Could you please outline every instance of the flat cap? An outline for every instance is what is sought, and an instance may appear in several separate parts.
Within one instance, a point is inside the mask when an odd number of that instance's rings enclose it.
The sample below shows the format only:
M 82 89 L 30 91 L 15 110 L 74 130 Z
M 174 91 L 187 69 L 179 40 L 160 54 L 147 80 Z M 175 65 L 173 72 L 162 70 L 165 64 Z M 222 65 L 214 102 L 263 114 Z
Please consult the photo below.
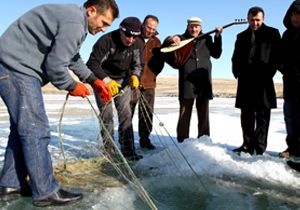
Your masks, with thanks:
M 192 17 L 187 20 L 188 25 L 193 25 L 191 24 L 196 25 L 201 25 L 202 21 L 202 19 L 198 17 Z

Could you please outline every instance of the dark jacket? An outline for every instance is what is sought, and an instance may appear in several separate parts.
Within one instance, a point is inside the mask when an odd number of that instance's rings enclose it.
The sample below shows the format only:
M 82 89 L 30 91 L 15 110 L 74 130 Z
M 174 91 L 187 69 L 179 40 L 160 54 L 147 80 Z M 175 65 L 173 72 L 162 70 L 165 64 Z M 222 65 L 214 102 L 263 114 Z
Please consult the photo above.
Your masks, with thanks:
M 251 42 L 252 32 L 249 26 L 245 31 L 238 34 L 235 44 L 235 47 L 232 58 L 232 70 L 234 77 L 238 79 L 238 83 L 235 106 L 238 108 L 276 108 L 277 104 L 273 78 L 279 66 L 280 60 L 279 54 L 280 50 L 280 34 L 278 30 L 263 24 L 258 30 L 254 32 L 255 36 L 255 40 L 253 44 Z
M 198 41 L 194 40 L 194 47 L 190 56 L 186 63 L 181 67 L 179 69 L 179 99 L 189 99 L 199 97 L 210 99 L 213 99 L 212 88 L 211 72 L 212 66 L 210 57 L 217 58 L 221 57 L 222 49 L 222 40 L 221 36 L 215 38 L 214 43 L 211 36 L 208 35 Z M 181 40 L 187 39 L 191 37 L 187 31 L 181 36 Z
M 289 8 L 284 18 L 283 22 L 287 30 L 283 33 L 282 38 L 282 54 L 283 62 L 282 67 L 280 70 L 283 75 L 284 99 L 286 100 L 300 103 L 300 28 L 294 28 L 291 22 L 290 17 L 291 12 L 296 11 L 294 12 L 300 13 L 300 1 L 294 1 Z
M 159 39 L 155 37 L 150 38 L 145 44 L 145 40 L 141 37 L 139 37 L 139 41 L 144 45 L 144 62 L 145 62 L 143 74 L 142 73 L 140 84 L 143 89 L 149 89 L 156 88 L 156 79 L 157 75 L 161 72 L 164 66 L 164 61 L 160 52 L 161 43 Z
M 143 47 L 140 42 L 135 41 L 133 45 L 129 46 L 124 46 L 122 42 L 120 37 L 120 33 L 119 29 L 103 35 L 93 46 L 93 50 L 87 63 L 87 65 L 99 79 L 104 79 L 105 77 L 109 77 L 115 80 L 120 84 L 124 86 L 128 85 L 130 75 L 135 75 L 139 77 L 141 76 L 144 64 L 143 53 Z

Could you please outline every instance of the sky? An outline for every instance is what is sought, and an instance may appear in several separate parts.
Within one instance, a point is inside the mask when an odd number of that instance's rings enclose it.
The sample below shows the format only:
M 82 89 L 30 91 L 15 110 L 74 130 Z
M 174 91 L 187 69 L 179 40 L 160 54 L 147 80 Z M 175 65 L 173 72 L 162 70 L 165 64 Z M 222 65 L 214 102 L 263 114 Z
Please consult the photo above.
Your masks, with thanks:
M 159 210 L 205 209 L 212 210 L 219 209 L 242 210 L 277 209 L 275 210 L 299 209 L 300 203 L 299 195 L 300 183 L 299 173 L 287 167 L 286 160 L 276 156 L 286 148 L 285 139 L 285 130 L 282 109 L 283 100 L 278 98 L 278 108 L 272 111 L 267 150 L 262 156 L 253 156 L 243 153 L 239 157 L 230 150 L 242 144 L 242 134 L 240 126 L 239 109 L 234 108 L 234 98 L 215 98 L 210 103 L 210 115 L 211 137 L 203 136 L 197 139 L 197 121 L 195 111 L 192 116 L 190 131 L 190 138 L 185 140 L 181 145 L 176 142 L 176 126 L 179 108 L 177 97 L 156 97 L 155 112 L 153 123 L 154 127 L 151 137 L 152 142 L 158 148 L 152 151 L 141 150 L 138 143 L 137 128 L 137 114 L 133 119 L 136 150 L 145 157 L 134 164 L 130 164 L 134 172 L 138 177 L 144 188 L 151 196 Z M 76 97 L 69 97 L 62 120 L 62 135 L 67 163 L 68 173 L 81 173 L 68 167 L 68 161 L 97 154 L 96 150 L 99 146 L 96 140 L 98 132 L 98 124 L 97 119 L 86 99 L 80 99 Z M 67 210 L 87 209 L 106 210 L 146 210 L 145 204 L 138 206 L 137 195 L 129 185 L 123 185 L 119 187 L 97 188 L 92 189 L 87 191 L 83 190 L 84 198 L 79 204 L 63 207 Z M 63 159 L 58 141 L 58 131 L 57 127 L 61 110 L 65 95 L 51 95 L 45 94 L 45 106 L 49 119 L 52 137 L 49 148 L 54 164 Z M 0 163 L 2 163 L 8 134 L 8 115 L 0 99 Z M 16 202 L 0 203 L 0 208 L 17 209 L 16 205 L 21 205 L 23 210 L 32 209 L 30 199 L 21 199 Z M 94 98 L 89 96 L 91 103 L 95 106 Z M 117 122 L 114 133 L 117 139 Z
M 160 21 L 158 28 L 159 33 L 158 37 L 163 41 L 168 35 L 179 34 L 184 32 L 186 28 L 186 22 L 189 17 L 196 16 L 200 17 L 203 21 L 203 32 L 211 31 L 217 26 L 222 26 L 232 22 L 236 19 L 247 18 L 248 9 L 253 6 L 259 6 L 263 8 L 265 12 L 265 23 L 270 26 L 278 28 L 281 34 L 285 29 L 282 23 L 283 18 L 289 5 L 294 1 L 290 0 L 282 0 L 278 1 L 270 0 L 234 0 L 220 1 L 212 0 L 208 1 L 194 0 L 183 1 L 157 0 L 144 0 L 140 1 L 134 0 L 116 0 L 120 10 L 120 17 L 116 19 L 110 28 L 106 32 L 117 29 L 120 23 L 125 17 L 132 16 L 136 16 L 142 21 L 146 15 L 151 14 L 156 15 Z M 233 51 L 234 44 L 237 34 L 247 28 L 247 24 L 235 25 L 225 29 L 222 34 L 223 38 L 223 51 L 221 56 L 218 60 L 212 59 L 213 67 L 212 78 L 217 78 L 234 79 L 231 72 L 231 58 Z M 85 1 L 75 0 L 71 1 L 51 0 L 31 0 L 27 1 L 15 0 L 3 1 L 0 8 L 0 34 L 16 19 L 25 12 L 35 6 L 46 3 L 73 3 L 81 6 Z M 80 53 L 85 62 L 88 59 L 93 45 L 102 34 L 98 34 L 94 36 L 89 35 L 83 45 Z M 177 75 L 177 70 L 172 69 L 169 65 L 165 65 L 161 75 Z M 281 82 L 281 76 L 278 72 L 275 77 L 275 81 Z

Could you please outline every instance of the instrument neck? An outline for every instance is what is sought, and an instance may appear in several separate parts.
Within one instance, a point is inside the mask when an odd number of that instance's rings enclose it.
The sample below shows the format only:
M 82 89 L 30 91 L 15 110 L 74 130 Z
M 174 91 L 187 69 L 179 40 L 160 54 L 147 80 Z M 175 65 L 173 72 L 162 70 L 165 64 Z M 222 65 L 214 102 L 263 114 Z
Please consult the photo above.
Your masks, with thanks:
M 213 29 L 215 30 L 212 30 L 208 32 L 200 34 L 201 35 L 197 37 L 196 40 L 198 40 L 204 38 L 206 36 L 216 32 L 217 30 L 218 29 Z M 233 25 L 235 23 L 229 23 L 231 24 L 227 24 L 221 27 L 224 29 L 228 27 Z

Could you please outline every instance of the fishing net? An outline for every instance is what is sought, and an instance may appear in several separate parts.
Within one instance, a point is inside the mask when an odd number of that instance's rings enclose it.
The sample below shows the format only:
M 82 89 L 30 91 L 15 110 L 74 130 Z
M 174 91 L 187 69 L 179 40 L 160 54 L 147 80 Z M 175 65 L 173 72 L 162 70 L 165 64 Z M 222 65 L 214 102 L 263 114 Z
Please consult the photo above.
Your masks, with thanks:
M 101 156 L 95 158 L 83 159 L 79 159 L 81 160 L 67 162 L 66 168 L 63 163 L 58 163 L 54 165 L 54 174 L 59 183 L 60 183 L 64 186 L 71 188 L 75 186 L 79 188 L 89 190 L 100 189 L 104 189 L 110 187 L 118 187 L 125 184 L 119 178 L 117 173 L 105 157 Z

